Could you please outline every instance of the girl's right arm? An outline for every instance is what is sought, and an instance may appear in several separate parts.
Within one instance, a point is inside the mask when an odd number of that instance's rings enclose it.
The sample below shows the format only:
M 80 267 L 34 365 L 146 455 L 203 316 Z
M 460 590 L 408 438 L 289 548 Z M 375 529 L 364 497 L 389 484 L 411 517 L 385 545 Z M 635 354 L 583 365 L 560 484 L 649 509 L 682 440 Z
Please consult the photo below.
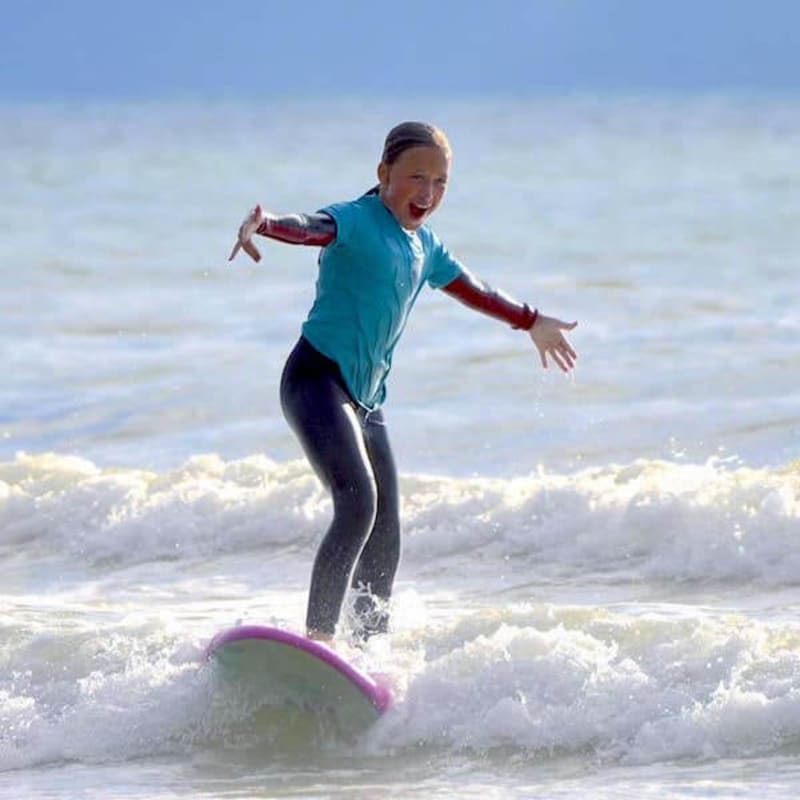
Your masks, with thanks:
M 324 247 L 336 239 L 336 225 L 333 219 L 325 213 L 277 215 L 266 213 L 257 205 L 245 219 L 239 229 L 236 243 L 228 260 L 233 259 L 240 248 L 245 250 L 255 262 L 260 260 L 260 254 L 251 240 L 254 233 L 292 244 Z
M 279 215 L 265 214 L 264 220 L 256 230 L 258 234 L 292 244 L 324 247 L 336 239 L 336 224 L 333 218 L 322 212 L 312 214 L 299 214 Z

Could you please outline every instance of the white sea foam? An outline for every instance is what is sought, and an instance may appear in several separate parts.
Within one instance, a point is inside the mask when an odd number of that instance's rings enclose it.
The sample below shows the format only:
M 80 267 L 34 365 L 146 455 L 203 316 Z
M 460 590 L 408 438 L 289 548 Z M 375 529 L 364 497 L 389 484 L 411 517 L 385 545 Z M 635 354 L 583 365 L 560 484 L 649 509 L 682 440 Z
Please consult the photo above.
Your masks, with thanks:
M 740 616 L 722 617 L 693 613 L 680 618 L 656 612 L 633 615 L 594 608 L 519 605 L 500 611 L 465 613 L 451 621 L 419 620 L 416 632 L 399 633 L 390 649 L 381 652 L 382 666 L 395 685 L 396 703 L 364 740 L 353 742 L 318 741 L 317 747 L 364 751 L 381 756 L 414 751 L 422 744 L 437 751 L 486 753 L 507 747 L 539 759 L 591 752 L 597 761 L 636 764 L 691 758 L 743 757 L 772 752 L 800 743 L 800 695 L 794 681 L 800 666 L 800 628 L 797 624 L 761 625 Z M 217 685 L 195 639 L 164 623 L 144 625 L 119 624 L 99 631 L 88 626 L 1 641 L 3 674 L 0 684 L 0 771 L 69 760 L 96 763 L 170 754 L 200 748 L 254 748 L 268 754 L 275 746 L 275 731 L 252 722 L 261 704 L 251 697 L 246 704 Z
M 486 752 L 508 746 L 553 756 L 590 750 L 599 758 L 634 763 L 686 758 L 742 756 L 772 751 L 800 741 L 799 694 L 795 679 L 799 667 L 800 626 L 764 626 L 739 618 L 716 619 L 697 614 L 678 621 L 653 614 L 634 617 L 587 609 L 517 608 L 437 629 L 428 639 L 434 650 L 410 679 L 404 700 L 382 722 L 371 744 L 379 749 L 426 745 Z
M 0 639 L 0 659 L 3 665 L 3 677 L 0 681 L 0 770 L 17 769 L 39 764 L 77 760 L 94 763 L 176 751 L 182 747 L 184 739 L 191 734 L 207 703 L 207 683 L 198 678 L 197 664 L 198 654 L 165 631 L 119 626 L 109 630 L 86 629 L 69 632 L 50 632 Z
M 739 587 L 795 583 L 800 577 L 797 549 L 800 476 L 795 465 L 757 470 L 715 460 L 701 464 L 639 461 L 567 474 L 540 472 L 511 480 L 403 476 L 404 570 L 421 580 L 419 590 L 407 583 L 395 599 L 395 634 L 358 659 L 390 677 L 398 702 L 365 742 L 354 745 L 380 755 L 427 746 L 462 753 L 511 748 L 545 757 L 592 752 L 599 761 L 638 764 L 685 758 L 741 757 L 780 750 L 799 742 L 800 627 L 782 618 L 769 621 L 690 605 L 510 604 L 496 594 L 498 570 L 514 565 L 531 580 L 562 575 L 581 583 L 617 575 L 620 581 L 680 580 L 736 580 Z M 227 462 L 216 456 L 197 456 L 171 472 L 105 468 L 75 457 L 21 454 L 0 466 L 0 546 L 3 560 L 19 572 L 45 558 L 49 575 L 91 564 L 92 572 L 50 594 L 46 618 L 29 612 L 43 601 L 17 594 L 0 622 L 0 769 L 71 760 L 95 763 L 170 753 L 198 747 L 267 746 L 248 722 L 255 709 L 229 699 L 216 705 L 208 671 L 198 663 L 203 641 L 242 608 L 266 623 L 290 603 L 299 623 L 303 585 L 331 504 L 305 462 L 276 462 L 262 456 Z M 131 612 L 145 595 L 178 604 L 179 620 Z M 483 603 L 457 599 L 476 579 L 489 598 Z M 238 564 L 208 572 L 222 555 Z M 272 550 L 283 554 L 274 565 L 266 558 Z
M 715 461 L 699 464 L 641 460 L 622 466 L 589 469 L 568 474 L 539 473 L 510 480 L 405 476 L 402 481 L 405 561 L 422 573 L 462 559 L 491 564 L 508 560 L 548 572 L 591 573 L 618 572 L 650 578 L 687 580 L 740 579 L 789 584 L 800 582 L 800 473 L 795 465 L 777 469 L 753 469 Z M 100 468 L 85 460 L 53 455 L 22 456 L 0 465 L 0 547 L 28 542 L 28 553 L 57 553 L 67 561 L 128 565 L 152 560 L 193 558 L 294 545 L 308 557 L 332 512 L 328 498 L 304 461 L 278 463 L 261 456 L 227 462 L 216 456 L 197 456 L 171 472 Z

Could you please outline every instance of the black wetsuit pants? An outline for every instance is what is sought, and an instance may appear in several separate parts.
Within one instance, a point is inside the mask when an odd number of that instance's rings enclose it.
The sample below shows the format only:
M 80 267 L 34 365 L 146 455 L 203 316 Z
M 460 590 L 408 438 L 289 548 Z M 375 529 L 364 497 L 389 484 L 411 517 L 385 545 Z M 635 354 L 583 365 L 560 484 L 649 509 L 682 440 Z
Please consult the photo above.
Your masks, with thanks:
M 368 412 L 356 404 L 347 390 L 337 364 L 320 353 L 302 337 L 288 358 L 281 381 L 281 402 L 284 414 L 298 438 L 316 474 L 333 496 L 333 519 L 320 545 L 313 568 L 306 621 L 307 629 L 329 634 L 334 633 L 348 585 L 358 590 L 355 605 L 358 621 L 356 628 L 364 637 L 386 630 L 388 621 L 387 602 L 390 597 L 400 552 L 399 497 L 396 469 L 382 412 Z

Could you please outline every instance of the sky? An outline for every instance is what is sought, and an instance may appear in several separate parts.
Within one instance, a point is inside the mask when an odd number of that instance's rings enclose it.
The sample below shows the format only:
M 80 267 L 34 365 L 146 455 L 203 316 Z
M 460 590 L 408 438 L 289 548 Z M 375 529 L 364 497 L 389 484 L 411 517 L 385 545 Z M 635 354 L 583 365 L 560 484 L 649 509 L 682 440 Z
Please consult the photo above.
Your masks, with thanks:
M 132 0 L 125 2 L 87 0 L 0 0 L 0 102 L 84 99 L 241 98 L 287 94 L 314 97 L 333 94 L 460 94 L 669 90 L 741 90 L 794 91 L 800 88 L 800 0 L 439 0 L 392 2 L 381 0 Z

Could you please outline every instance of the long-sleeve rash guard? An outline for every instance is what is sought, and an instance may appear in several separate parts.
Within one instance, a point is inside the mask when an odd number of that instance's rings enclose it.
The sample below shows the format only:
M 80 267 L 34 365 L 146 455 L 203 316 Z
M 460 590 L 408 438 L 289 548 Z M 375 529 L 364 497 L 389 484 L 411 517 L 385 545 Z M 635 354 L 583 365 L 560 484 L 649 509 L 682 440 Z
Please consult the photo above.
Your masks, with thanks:
M 537 311 L 530 308 L 527 303 L 521 303 L 465 271 L 461 276 L 442 287 L 443 291 L 469 307 L 506 323 L 517 329 L 530 330 L 537 318 Z M 291 244 L 325 247 L 336 239 L 336 223 L 329 215 L 320 212 L 312 214 L 268 215 L 256 232 L 261 235 Z

